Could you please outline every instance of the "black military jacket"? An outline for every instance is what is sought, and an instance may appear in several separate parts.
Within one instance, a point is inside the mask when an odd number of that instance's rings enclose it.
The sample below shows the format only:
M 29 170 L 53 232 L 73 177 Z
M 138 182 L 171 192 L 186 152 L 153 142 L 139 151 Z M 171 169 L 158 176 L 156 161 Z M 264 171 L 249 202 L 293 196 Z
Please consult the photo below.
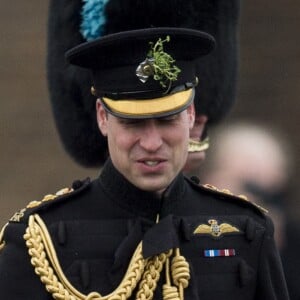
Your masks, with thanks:
M 160 198 L 149 192 L 141 191 L 127 181 L 108 160 L 99 178 L 92 181 L 74 181 L 72 192 L 56 197 L 46 196 L 44 200 L 38 203 L 31 203 L 28 208 L 15 215 L 5 228 L 1 243 L 0 258 L 0 291 L 1 299 L 17 300 L 22 299 L 40 300 L 51 299 L 102 299 L 98 297 L 91 297 L 91 292 L 97 292 L 104 296 L 115 290 L 123 279 L 134 251 L 141 240 L 143 241 L 142 254 L 145 259 L 173 248 L 178 248 L 189 264 L 190 279 L 188 287 L 184 289 L 184 299 L 189 300 L 213 300 L 217 299 L 244 300 L 288 300 L 286 285 L 279 256 L 273 238 L 273 226 L 271 221 L 259 208 L 247 201 L 194 183 L 180 174 Z M 43 282 L 36 273 L 43 274 L 42 267 L 49 271 L 48 265 L 38 266 L 37 254 L 29 255 L 24 236 L 31 217 L 36 214 L 43 220 L 54 248 L 57 260 L 64 275 L 73 288 L 81 293 L 81 297 L 57 296 L 61 291 L 46 290 L 47 282 Z M 165 267 L 160 273 L 158 285 L 154 291 L 154 299 L 162 299 L 162 285 L 166 282 Z M 132 291 L 130 299 L 134 299 L 139 286 Z M 57 277 L 62 284 L 58 289 L 64 289 L 63 277 Z M 43 262 L 45 252 L 41 252 L 40 258 Z M 35 247 L 41 247 L 38 238 Z M 35 236 L 34 229 L 31 236 Z M 56 268 L 52 265 L 55 274 Z M 90 294 L 89 298 L 84 296 Z

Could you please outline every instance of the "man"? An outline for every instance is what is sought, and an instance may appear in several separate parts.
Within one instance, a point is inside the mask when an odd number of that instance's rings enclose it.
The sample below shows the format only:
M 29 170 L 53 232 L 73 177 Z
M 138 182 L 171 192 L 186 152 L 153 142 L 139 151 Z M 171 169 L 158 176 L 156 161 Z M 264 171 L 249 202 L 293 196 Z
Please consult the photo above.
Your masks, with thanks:
M 280 261 L 273 237 L 273 224 L 261 209 L 242 199 L 194 183 L 185 178 L 181 172 L 187 158 L 189 131 L 193 126 L 195 115 L 193 100 L 197 83 L 196 60 L 213 50 L 214 40 L 210 35 L 196 30 L 164 27 L 128 31 L 105 36 L 74 48 L 67 53 L 69 63 L 92 70 L 93 84 L 92 92 L 97 98 L 97 122 L 102 134 L 107 137 L 110 156 L 98 178 L 92 181 L 75 181 L 72 189 L 61 190 L 55 195 L 47 195 L 43 200 L 30 203 L 27 208 L 15 214 L 1 234 L 0 271 L 0 284 L 1 296 L 5 299 L 119 299 L 241 299 L 289 299 Z

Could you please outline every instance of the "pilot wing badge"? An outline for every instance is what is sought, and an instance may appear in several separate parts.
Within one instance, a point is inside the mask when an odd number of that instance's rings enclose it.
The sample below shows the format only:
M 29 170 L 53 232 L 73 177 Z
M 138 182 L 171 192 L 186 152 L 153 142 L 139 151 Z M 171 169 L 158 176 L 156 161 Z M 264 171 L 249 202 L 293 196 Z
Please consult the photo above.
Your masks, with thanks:
M 225 234 L 236 233 L 240 232 L 240 230 L 236 227 L 227 223 L 218 224 L 218 221 L 214 219 L 209 219 L 208 222 L 209 225 L 205 224 L 201 224 L 195 229 L 193 233 L 196 235 L 197 234 L 210 235 L 216 238 L 220 237 Z

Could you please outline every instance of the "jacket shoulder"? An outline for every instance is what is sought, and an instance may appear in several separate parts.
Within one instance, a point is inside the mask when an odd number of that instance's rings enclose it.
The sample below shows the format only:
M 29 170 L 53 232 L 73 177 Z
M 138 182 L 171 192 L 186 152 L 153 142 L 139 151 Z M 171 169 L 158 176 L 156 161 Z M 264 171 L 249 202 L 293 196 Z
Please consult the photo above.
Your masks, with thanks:
M 259 213 L 264 215 L 268 213 L 268 210 L 254 202 L 249 200 L 247 196 L 243 195 L 236 195 L 233 193 L 228 189 L 220 189 L 217 187 L 213 185 L 209 184 L 201 184 L 199 180 L 196 180 L 193 178 L 189 179 L 188 179 L 194 188 L 202 193 L 210 194 L 214 197 L 216 197 L 221 200 L 235 203 L 239 205 L 247 206 L 252 208 Z
M 51 206 L 56 205 L 64 201 L 71 201 L 74 196 L 87 190 L 91 183 L 91 179 L 87 178 L 84 180 L 78 180 L 74 181 L 71 187 L 66 187 L 59 190 L 53 194 L 48 194 L 44 196 L 41 200 L 37 201 L 32 201 L 28 203 L 25 207 L 14 213 L 7 223 L 4 225 L 0 231 L 0 253 L 6 244 L 5 240 L 6 232 L 10 230 L 15 233 L 15 230 L 19 228 L 18 224 L 23 226 L 28 223 L 29 216 L 41 210 L 47 210 Z
M 67 187 L 60 189 L 54 193 L 47 194 L 40 200 L 35 200 L 30 202 L 23 208 L 18 211 L 10 218 L 9 222 L 21 222 L 26 220 L 30 215 L 39 211 L 42 209 L 44 210 L 51 206 L 56 205 L 64 201 L 68 201 L 72 199 L 76 195 L 83 192 L 90 186 L 91 182 L 90 178 L 87 178 L 83 180 L 78 180 L 74 181 L 71 187 Z

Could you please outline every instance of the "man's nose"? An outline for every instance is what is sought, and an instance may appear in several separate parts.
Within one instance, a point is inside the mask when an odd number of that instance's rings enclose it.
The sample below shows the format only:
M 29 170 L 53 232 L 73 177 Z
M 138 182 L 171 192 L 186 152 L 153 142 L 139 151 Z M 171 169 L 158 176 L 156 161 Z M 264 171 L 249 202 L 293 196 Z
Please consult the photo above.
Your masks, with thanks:
M 158 126 L 155 122 L 155 120 L 148 120 L 144 125 L 144 126 L 140 139 L 140 146 L 149 152 L 154 152 L 158 150 L 161 146 L 163 143 L 162 134 L 161 136 L 161 131 Z

